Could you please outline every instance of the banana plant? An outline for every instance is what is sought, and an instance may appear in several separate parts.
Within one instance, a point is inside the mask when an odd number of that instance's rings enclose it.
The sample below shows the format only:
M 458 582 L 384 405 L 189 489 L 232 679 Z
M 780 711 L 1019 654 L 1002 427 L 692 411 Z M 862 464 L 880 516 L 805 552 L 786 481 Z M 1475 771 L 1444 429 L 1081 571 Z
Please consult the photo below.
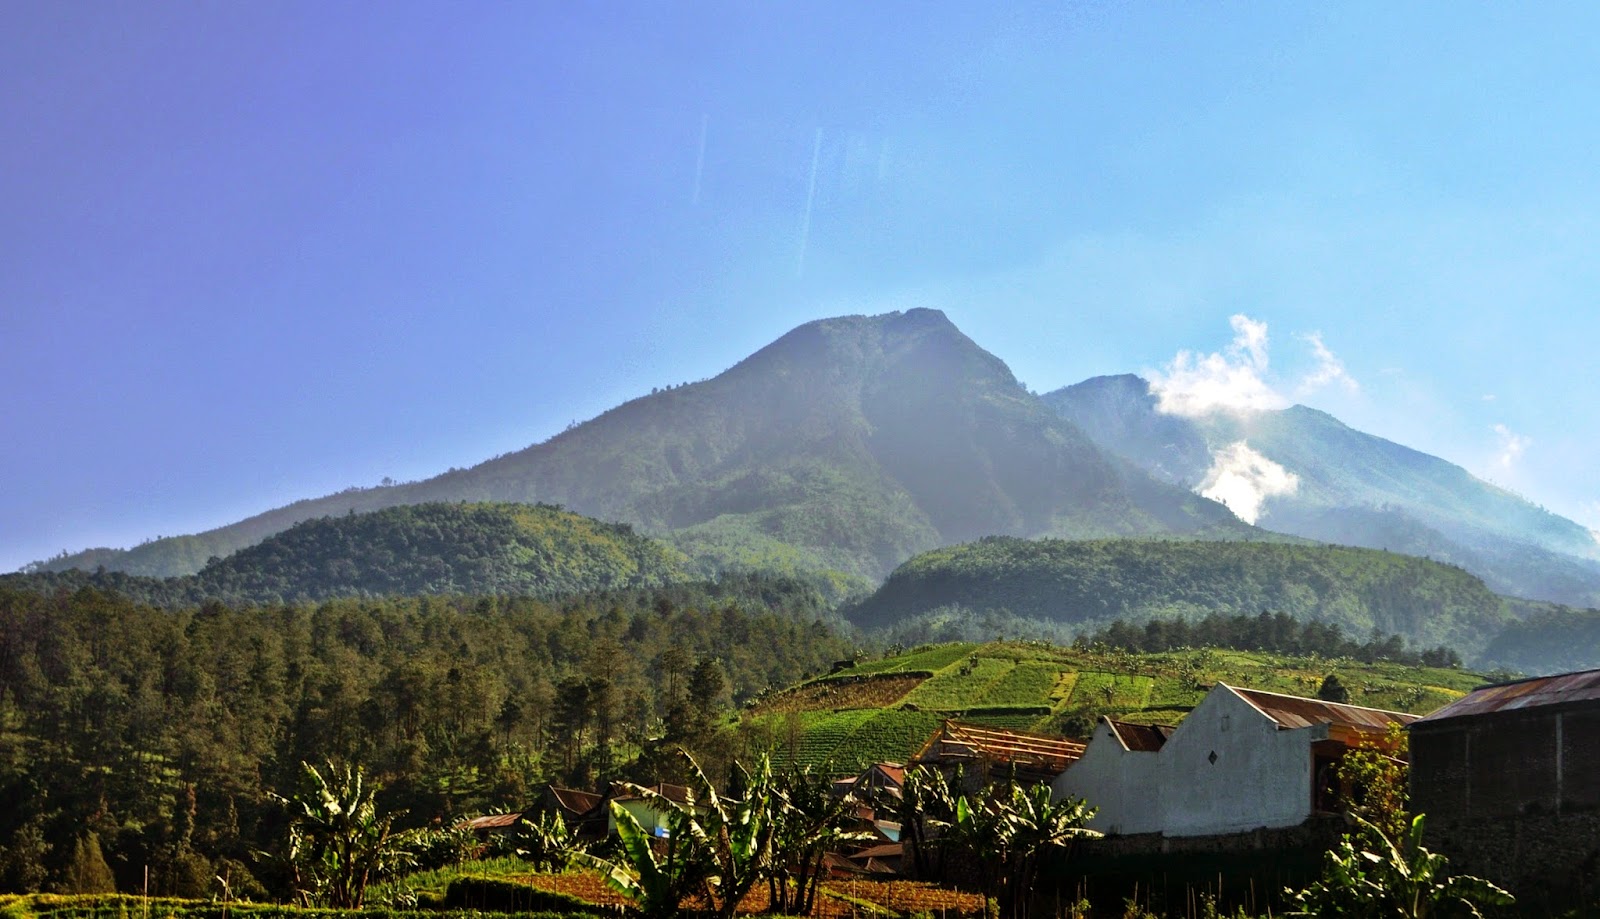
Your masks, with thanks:
M 1511 894 L 1487 880 L 1467 875 L 1450 875 L 1447 870 L 1448 859 L 1421 846 L 1425 816 L 1414 816 L 1402 837 L 1395 839 L 1375 824 L 1357 815 L 1365 840 L 1361 848 L 1348 833 L 1337 850 L 1328 853 L 1321 879 L 1303 890 L 1290 893 L 1300 909 L 1292 915 L 1319 917 L 1399 917 L 1403 919 L 1466 916 L 1481 919 L 1480 906 L 1507 906 L 1515 902 Z
M 874 834 L 850 829 L 848 825 L 859 803 L 854 795 L 835 795 L 832 781 L 825 776 L 815 775 L 808 769 L 779 775 L 775 778 L 770 819 L 774 822 L 773 840 L 774 856 L 766 873 L 769 891 L 769 912 L 793 916 L 811 915 L 816 901 L 826 854 L 847 844 L 865 842 L 876 838 Z
M 394 832 L 393 823 L 399 814 L 380 814 L 375 799 L 380 786 L 367 780 L 361 767 L 327 765 L 327 774 L 304 762 L 302 788 L 291 797 L 272 796 L 289 810 L 288 860 L 298 898 L 305 905 L 321 905 L 339 909 L 360 909 L 369 882 L 411 864 L 410 844 L 414 834 Z
M 696 827 L 684 812 L 675 808 L 667 811 L 668 834 L 659 847 L 633 814 L 615 800 L 610 805 L 620 848 L 620 861 L 610 861 L 582 851 L 571 852 L 571 862 L 603 872 L 608 886 L 633 900 L 646 919 L 661 919 L 675 915 L 684 897 L 703 890 L 711 869 L 704 856 L 709 848 L 702 831 L 697 837 Z
M 744 896 L 765 874 L 773 860 L 773 777 L 769 759 L 764 756 L 753 774 L 736 765 L 734 794 L 721 796 L 691 756 L 684 751 L 692 781 L 686 801 L 676 801 L 646 787 L 627 783 L 626 789 L 666 816 L 668 833 L 658 854 L 650 836 L 630 813 L 615 801 L 610 804 L 626 863 L 610 862 L 583 854 L 574 860 L 602 871 L 613 888 L 634 900 L 648 917 L 668 916 L 690 893 L 705 893 L 719 916 L 731 919 Z

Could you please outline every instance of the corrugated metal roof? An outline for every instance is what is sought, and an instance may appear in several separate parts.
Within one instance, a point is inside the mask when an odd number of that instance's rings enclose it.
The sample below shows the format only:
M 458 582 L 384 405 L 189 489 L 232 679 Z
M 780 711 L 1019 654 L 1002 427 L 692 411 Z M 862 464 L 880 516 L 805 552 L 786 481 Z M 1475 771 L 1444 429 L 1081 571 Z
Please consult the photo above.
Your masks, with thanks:
M 1369 708 L 1256 690 L 1234 687 L 1218 683 L 1242 698 L 1281 727 L 1291 729 L 1321 724 L 1340 725 L 1360 730 L 1385 733 L 1391 723 L 1408 724 L 1419 719 L 1417 715 Z
M 603 801 L 602 796 L 590 792 L 551 785 L 548 787 L 550 795 L 559 806 L 572 813 L 581 816 L 594 810 Z
M 1124 748 L 1131 751 L 1150 752 L 1158 752 L 1176 728 L 1167 725 L 1139 724 L 1119 721 L 1106 717 L 1106 721 L 1114 736 Z
M 1481 687 L 1420 720 L 1430 723 L 1448 719 L 1567 703 L 1600 700 L 1600 670 L 1588 670 Z

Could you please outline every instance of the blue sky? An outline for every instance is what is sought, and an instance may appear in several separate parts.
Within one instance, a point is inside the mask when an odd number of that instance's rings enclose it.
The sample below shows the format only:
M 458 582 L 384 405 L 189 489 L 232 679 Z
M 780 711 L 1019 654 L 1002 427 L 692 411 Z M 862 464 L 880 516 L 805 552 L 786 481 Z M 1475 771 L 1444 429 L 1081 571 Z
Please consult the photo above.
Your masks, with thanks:
M 1600 402 L 1594 368 L 1600 240 L 1600 64 L 1589 45 L 1600 21 L 1595 4 L 1242 4 L 618 3 L 63 3 L 0 4 L 0 401 L 0 571 L 58 552 L 200 530 L 293 500 L 390 478 L 415 479 L 525 446 L 655 386 L 712 376 L 798 323 L 832 314 L 936 306 L 1040 392 L 1102 373 L 1172 374 L 1176 356 L 1245 372 L 1277 396 L 1327 409 L 1354 426 L 1439 454 L 1591 526 L 1600 526 L 1600 487 L 1592 475 Z M 1234 348 L 1235 315 L 1265 327 L 1261 362 Z

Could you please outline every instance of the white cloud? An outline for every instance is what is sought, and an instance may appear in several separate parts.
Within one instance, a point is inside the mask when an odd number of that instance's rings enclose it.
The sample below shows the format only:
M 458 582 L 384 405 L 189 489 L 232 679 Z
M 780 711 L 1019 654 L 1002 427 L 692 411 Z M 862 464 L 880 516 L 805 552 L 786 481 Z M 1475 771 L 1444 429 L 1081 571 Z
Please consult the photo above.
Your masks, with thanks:
M 1183 349 L 1162 371 L 1149 372 L 1152 391 L 1157 395 L 1159 412 L 1189 417 L 1199 417 L 1218 412 L 1242 413 L 1285 408 L 1291 403 L 1273 383 L 1269 374 L 1269 340 L 1267 323 L 1237 313 L 1229 319 L 1235 335 L 1229 345 L 1220 352 L 1201 354 Z M 1302 397 L 1334 384 L 1353 394 L 1359 391 L 1359 385 L 1336 355 L 1326 345 L 1319 331 L 1296 336 L 1309 345 L 1315 365 L 1294 388 L 1295 395 Z
M 1164 372 L 1151 372 L 1151 387 L 1158 397 L 1158 410 L 1164 413 L 1195 417 L 1221 411 L 1242 412 L 1284 408 L 1289 402 L 1264 380 L 1268 364 L 1266 323 L 1253 320 L 1241 313 L 1229 318 L 1236 336 L 1224 351 L 1201 355 L 1185 350 L 1179 352 Z
M 1336 383 L 1350 393 L 1359 391 L 1359 385 L 1355 379 L 1349 375 L 1342 361 L 1327 348 L 1319 331 L 1299 336 L 1311 346 L 1317 367 L 1303 380 L 1298 388 L 1301 393 L 1308 393 Z
M 1511 472 L 1526 450 L 1532 443 L 1532 439 L 1515 433 L 1503 424 L 1494 424 L 1493 429 L 1499 440 L 1495 463 L 1496 468 L 1505 472 Z
M 1248 446 L 1245 441 L 1238 441 L 1213 453 L 1213 463 L 1198 490 L 1202 496 L 1221 502 L 1243 521 L 1254 524 L 1260 516 L 1262 506 L 1269 497 L 1292 495 L 1298 490 L 1299 477 Z

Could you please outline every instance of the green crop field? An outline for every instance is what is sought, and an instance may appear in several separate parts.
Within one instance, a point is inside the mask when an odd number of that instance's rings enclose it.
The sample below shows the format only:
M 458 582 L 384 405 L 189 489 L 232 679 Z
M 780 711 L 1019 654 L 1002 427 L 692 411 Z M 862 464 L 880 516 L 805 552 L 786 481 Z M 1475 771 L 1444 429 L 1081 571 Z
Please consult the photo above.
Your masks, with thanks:
M 953 643 L 915 649 L 906 653 L 862 664 L 846 672 L 852 674 L 879 673 L 899 671 L 915 671 L 922 670 L 936 672 L 953 663 L 969 656 L 982 646 L 972 643 Z
M 1060 663 L 1052 661 L 1026 661 L 1019 664 L 1002 678 L 991 684 L 978 701 L 979 705 L 1036 705 L 1049 698 L 1062 672 Z
M 950 666 L 924 682 L 906 696 L 904 702 L 925 710 L 958 711 L 977 705 L 991 686 L 1001 680 L 1017 666 L 1015 662 L 1001 658 L 981 657 L 974 664 L 969 660 Z
M 904 672 L 934 673 L 919 683 L 910 675 L 901 683 L 877 679 L 854 689 L 786 693 L 780 697 L 795 708 L 779 714 L 759 709 L 747 717 L 772 739 L 780 758 L 844 773 L 876 761 L 903 762 L 925 743 L 943 719 L 952 717 L 997 727 L 1055 733 L 1069 731 L 1082 739 L 1101 715 L 1142 723 L 1178 724 L 1216 682 L 1312 698 L 1328 675 L 1336 673 L 1356 705 L 1418 713 L 1433 711 L 1483 682 L 1483 676 L 1468 671 L 1228 650 L 1202 649 L 1146 654 L 1012 642 L 987 644 L 959 643 L 922 648 L 841 671 L 829 680 Z M 835 712 L 845 701 L 860 705 L 870 687 L 873 707 Z M 890 699 L 898 685 L 908 688 L 903 696 Z

